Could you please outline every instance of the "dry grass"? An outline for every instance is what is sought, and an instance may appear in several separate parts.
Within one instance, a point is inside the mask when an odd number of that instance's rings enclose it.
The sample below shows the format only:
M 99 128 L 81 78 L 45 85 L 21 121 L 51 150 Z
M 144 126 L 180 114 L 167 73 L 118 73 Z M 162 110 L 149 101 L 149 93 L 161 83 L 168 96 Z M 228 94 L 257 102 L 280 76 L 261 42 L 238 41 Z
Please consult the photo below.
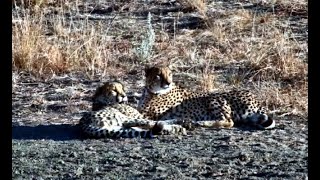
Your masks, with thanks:
M 202 17 L 206 17 L 207 7 L 206 0 L 177 0 L 178 3 L 183 6 L 187 8 L 190 8 L 197 11 Z
M 43 35 L 43 30 L 38 26 L 39 22 L 33 21 L 28 20 L 33 17 L 26 17 L 27 20 L 22 22 L 13 27 L 13 67 L 16 69 L 22 69 L 37 73 L 40 75 L 51 72 L 62 72 L 68 70 L 68 62 L 66 61 L 66 57 L 57 45 L 49 43 Z
M 12 4 L 14 5 L 21 6 L 26 7 L 24 8 L 31 7 L 45 5 L 49 2 L 46 0 L 12 0 Z
M 143 62 L 137 57 L 136 52 L 146 34 L 141 29 L 147 30 L 147 23 L 125 16 L 121 18 L 108 15 L 110 18 L 105 21 L 92 22 L 88 17 L 75 20 L 68 19 L 65 14 L 70 12 L 83 13 L 76 9 L 83 3 L 79 1 L 73 1 L 68 4 L 53 4 L 47 1 L 41 1 L 42 6 L 30 6 L 22 8 L 20 15 L 13 13 L 13 66 L 15 71 L 28 71 L 40 77 L 74 71 L 84 71 L 89 77 L 96 74 L 122 76 L 134 68 L 141 68 L 143 63 L 154 64 L 165 61 L 173 64 L 177 71 L 195 75 L 200 86 L 203 90 L 222 89 L 229 89 L 233 87 L 254 89 L 259 92 L 260 97 L 271 110 L 280 109 L 280 113 L 287 112 L 294 112 L 305 114 L 308 107 L 307 98 L 307 65 L 307 39 L 305 19 L 301 18 L 307 16 L 307 2 L 282 0 L 272 1 L 262 1 L 257 8 L 246 9 L 242 8 L 226 9 L 220 4 L 210 1 L 198 1 L 178 0 L 179 4 L 190 8 L 205 21 L 207 26 L 199 29 L 193 29 L 175 30 L 173 34 L 163 28 L 163 23 L 153 23 L 155 38 L 151 55 Z M 129 7 L 130 11 L 138 11 L 142 8 L 155 8 L 142 5 L 135 1 L 130 1 L 121 7 Z M 57 14 L 47 13 L 54 10 Z M 180 13 L 175 19 L 180 19 Z
M 123 41 L 121 40 L 117 42 L 113 41 L 112 36 L 108 36 L 108 30 L 91 25 L 88 19 L 84 19 L 78 24 L 70 24 L 64 16 L 65 10 L 61 7 L 61 14 L 54 15 L 50 18 L 46 18 L 45 8 L 31 12 L 33 7 L 28 7 L 31 9 L 25 9 L 21 17 L 14 18 L 13 31 L 13 64 L 14 70 L 24 70 L 30 72 L 39 77 L 56 74 L 66 73 L 72 71 L 83 71 L 90 76 L 96 73 L 106 74 L 106 71 L 115 71 L 116 75 L 122 72 L 120 67 L 116 70 L 112 68 L 108 69 L 110 65 L 118 65 L 112 60 L 128 53 L 130 46 L 130 42 Z

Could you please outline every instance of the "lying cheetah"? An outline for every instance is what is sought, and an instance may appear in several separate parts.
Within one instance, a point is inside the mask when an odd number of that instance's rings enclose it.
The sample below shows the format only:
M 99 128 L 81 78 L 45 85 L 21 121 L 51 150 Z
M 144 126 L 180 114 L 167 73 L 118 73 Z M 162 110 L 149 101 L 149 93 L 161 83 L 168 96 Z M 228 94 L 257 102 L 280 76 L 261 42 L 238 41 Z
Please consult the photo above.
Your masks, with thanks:
M 209 93 L 193 92 L 183 88 L 176 86 L 172 80 L 172 74 L 170 69 L 168 66 L 158 65 L 159 66 L 146 67 L 145 71 L 146 81 L 146 85 L 143 91 L 142 96 L 139 102 L 138 107 L 139 112 L 143 114 L 144 118 L 156 120 L 159 120 L 175 118 L 185 118 L 192 119 L 197 125 L 205 127 L 224 128 L 230 128 L 234 126 L 234 123 L 239 124 L 249 124 L 264 129 L 269 129 L 274 127 L 275 123 L 273 119 L 265 114 L 265 110 L 260 106 L 258 101 L 256 101 L 254 96 L 248 91 L 234 90 L 229 92 L 213 93 Z
M 182 126 L 173 124 L 174 120 L 162 121 L 158 122 L 145 119 L 143 119 L 141 114 L 134 108 L 130 106 L 122 103 L 127 102 L 127 97 L 124 91 L 124 88 L 122 84 L 118 82 L 107 82 L 102 86 L 97 88 L 95 95 L 93 97 L 93 104 L 92 111 L 85 113 L 81 119 L 80 118 L 79 124 L 83 132 L 89 136 L 98 138 L 105 137 L 122 137 L 131 138 L 135 137 L 150 138 L 154 137 L 154 135 L 163 134 L 186 134 L 186 130 Z

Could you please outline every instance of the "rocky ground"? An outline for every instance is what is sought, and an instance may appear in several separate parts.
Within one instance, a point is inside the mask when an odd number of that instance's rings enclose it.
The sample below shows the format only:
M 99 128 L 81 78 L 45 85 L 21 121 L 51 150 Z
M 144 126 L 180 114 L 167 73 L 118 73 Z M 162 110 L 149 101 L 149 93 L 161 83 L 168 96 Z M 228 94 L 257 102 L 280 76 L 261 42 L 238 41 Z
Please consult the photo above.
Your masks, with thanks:
M 16 83 L 15 91 L 13 92 L 12 163 L 13 167 L 12 175 L 14 179 L 92 179 L 141 179 L 201 179 L 205 178 L 224 179 L 306 179 L 308 171 L 307 167 L 308 153 L 308 132 L 307 119 L 297 116 L 276 117 L 277 127 L 272 130 L 255 130 L 236 128 L 225 130 L 199 129 L 189 132 L 187 136 L 163 136 L 152 139 L 84 139 L 75 125 L 81 116 L 81 112 L 89 109 L 90 105 L 89 97 L 99 83 L 82 79 L 76 75 L 60 77 L 56 77 L 46 82 L 37 81 L 30 78 L 24 78 L 22 74 L 20 81 Z M 133 85 L 134 78 L 131 82 L 127 81 L 129 87 Z
M 13 165 L 12 174 L 14 179 L 91 179 L 138 179 L 203 179 L 207 178 L 214 179 L 307 179 L 307 145 L 306 125 L 297 119 L 287 121 L 283 120 L 280 124 L 286 124 L 285 128 L 268 131 L 245 131 L 237 129 L 225 130 L 198 130 L 185 137 L 161 137 L 149 140 L 142 139 L 100 140 L 82 140 L 73 135 L 67 138 L 57 138 L 57 134 L 66 131 L 72 131 L 72 127 L 61 125 L 52 125 L 40 127 L 13 127 L 14 132 L 22 131 L 23 137 L 13 137 L 13 154 L 12 161 Z M 47 132 L 36 135 L 38 130 Z

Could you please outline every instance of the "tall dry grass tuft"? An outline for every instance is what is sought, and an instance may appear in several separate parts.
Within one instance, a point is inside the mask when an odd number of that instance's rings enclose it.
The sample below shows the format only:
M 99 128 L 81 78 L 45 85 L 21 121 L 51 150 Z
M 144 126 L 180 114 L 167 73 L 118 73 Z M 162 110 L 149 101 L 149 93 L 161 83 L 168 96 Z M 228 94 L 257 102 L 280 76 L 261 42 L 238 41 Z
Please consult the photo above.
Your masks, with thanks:
M 292 85 L 296 85 L 301 83 L 307 81 L 308 67 L 307 63 L 298 57 L 297 54 L 300 52 L 306 51 L 307 50 L 302 48 L 296 43 L 291 41 L 287 34 L 280 33 L 276 33 L 273 38 L 264 40 L 264 42 L 261 42 L 254 46 L 249 47 L 247 55 L 248 60 L 247 63 L 247 67 L 251 70 L 252 74 L 250 78 L 253 80 L 271 80 L 280 81 L 288 83 Z
M 72 24 L 73 21 L 66 21 L 63 10 L 58 15 L 46 15 L 44 11 L 32 11 L 29 9 L 23 9 L 22 15 L 15 15 L 13 21 L 13 32 L 12 36 L 13 56 L 12 63 L 14 70 L 28 71 L 39 77 L 73 71 L 84 71 L 89 77 L 97 73 L 106 74 L 106 71 L 113 71 L 112 69 L 118 63 L 110 60 L 117 58 L 131 50 L 127 49 L 123 50 L 121 46 L 126 46 L 124 42 L 120 40 L 116 42 L 108 35 L 108 30 L 103 28 L 99 28 L 89 23 L 87 19 L 80 20 L 79 24 Z M 121 67 L 118 67 L 116 72 L 121 73 Z
M 201 90 L 206 92 L 209 91 L 213 91 L 215 88 L 215 76 L 211 73 L 205 72 L 201 74 L 200 81 L 200 88 Z
M 14 69 L 19 70 L 27 70 L 36 74 L 43 75 L 41 74 L 52 72 L 61 72 L 67 70 L 68 64 L 66 58 L 61 50 L 57 45 L 49 43 L 44 35 L 44 31 L 43 27 L 39 25 L 43 17 L 41 15 L 37 18 L 29 14 L 25 14 L 24 18 L 18 23 L 14 24 L 12 33 L 13 33 L 12 39 L 13 43 L 13 61 L 12 61 Z
M 15 6 L 21 6 L 25 8 L 31 7 L 44 5 L 48 3 L 48 0 L 12 0 L 12 4 Z

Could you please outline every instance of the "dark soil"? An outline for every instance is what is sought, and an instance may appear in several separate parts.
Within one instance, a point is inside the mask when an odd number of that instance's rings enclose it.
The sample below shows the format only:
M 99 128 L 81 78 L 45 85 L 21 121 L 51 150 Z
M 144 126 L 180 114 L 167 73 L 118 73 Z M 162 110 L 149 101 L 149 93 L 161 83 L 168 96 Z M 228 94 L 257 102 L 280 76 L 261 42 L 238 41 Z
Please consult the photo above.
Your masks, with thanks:
M 201 179 L 205 178 L 220 179 L 307 179 L 308 141 L 308 134 L 307 119 L 295 116 L 275 117 L 277 121 L 277 128 L 272 130 L 254 130 L 239 128 L 217 130 L 209 129 L 198 129 L 189 132 L 187 136 L 161 136 L 154 139 L 87 139 L 83 138 L 76 124 L 81 116 L 81 112 L 91 108 L 89 98 L 98 84 L 95 79 L 89 82 L 75 74 L 59 77 L 43 82 L 22 74 L 14 87 L 13 95 L 12 160 L 12 173 L 13 179 L 93 179 L 153 179 Z M 134 77 L 131 81 L 126 81 L 129 87 L 133 87 Z
M 16 137 L 13 141 L 13 179 L 43 178 L 76 179 L 80 178 L 87 179 L 129 179 L 195 179 L 211 178 L 218 179 L 307 179 L 307 140 L 306 125 L 298 121 L 288 121 L 281 121 L 281 124 L 286 124 L 285 128 L 268 131 L 246 131 L 237 129 L 225 130 L 198 130 L 187 136 L 179 137 L 164 136 L 156 139 L 126 139 L 114 140 L 110 139 L 104 140 L 85 140 L 77 139 L 75 135 L 67 139 L 58 140 L 57 134 L 72 128 L 61 125 L 48 127 L 36 127 L 27 129 L 23 127 L 13 127 L 14 134 L 21 130 L 26 138 Z M 34 131 L 41 130 L 47 130 L 52 131 L 37 136 Z

